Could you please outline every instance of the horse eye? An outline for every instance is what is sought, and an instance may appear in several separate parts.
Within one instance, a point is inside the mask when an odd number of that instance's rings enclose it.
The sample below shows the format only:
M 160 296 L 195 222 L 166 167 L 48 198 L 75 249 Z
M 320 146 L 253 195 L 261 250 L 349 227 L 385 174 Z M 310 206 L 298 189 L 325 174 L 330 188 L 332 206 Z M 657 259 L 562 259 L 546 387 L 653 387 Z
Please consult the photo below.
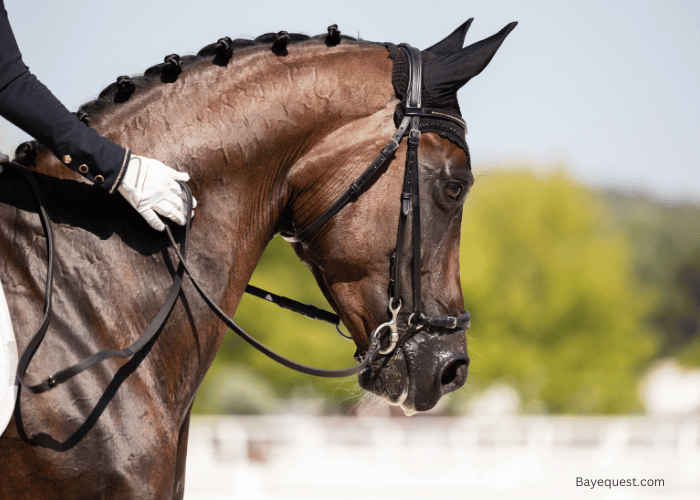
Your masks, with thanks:
M 463 189 L 463 185 L 455 181 L 451 181 L 446 183 L 445 187 L 445 191 L 448 197 L 456 201 L 459 197 Z

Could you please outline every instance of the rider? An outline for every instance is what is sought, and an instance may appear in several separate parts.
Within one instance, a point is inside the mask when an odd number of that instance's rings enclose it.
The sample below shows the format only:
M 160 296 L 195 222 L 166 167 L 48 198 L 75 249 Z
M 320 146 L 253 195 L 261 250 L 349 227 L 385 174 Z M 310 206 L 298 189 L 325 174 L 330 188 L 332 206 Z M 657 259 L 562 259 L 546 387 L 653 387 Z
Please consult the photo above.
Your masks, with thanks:
M 29 70 L 23 61 L 9 22 L 3 0 L 0 0 L 0 115 L 36 139 L 54 153 L 65 165 L 101 187 L 108 193 L 119 192 L 144 218 L 156 230 L 163 231 L 165 226 L 158 214 L 184 226 L 187 209 L 184 192 L 178 181 L 189 181 L 189 174 L 176 171 L 156 160 L 139 156 L 99 135 L 66 109 L 58 100 Z M 16 396 L 15 373 L 17 362 L 17 348 L 7 305 L 0 282 L 0 435 L 4 430 L 13 412 Z M 0 173 L 2 169 L 3 155 L 0 155 Z

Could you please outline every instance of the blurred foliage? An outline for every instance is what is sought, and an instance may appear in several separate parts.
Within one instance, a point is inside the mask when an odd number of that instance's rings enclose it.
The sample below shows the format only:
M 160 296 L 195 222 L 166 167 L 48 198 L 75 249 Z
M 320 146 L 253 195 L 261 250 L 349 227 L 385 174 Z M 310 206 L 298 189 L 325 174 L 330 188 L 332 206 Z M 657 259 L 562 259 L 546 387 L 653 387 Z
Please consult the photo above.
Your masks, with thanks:
M 648 312 L 647 321 L 660 332 L 660 356 L 675 357 L 688 367 L 700 367 L 700 233 L 698 229 L 700 222 L 700 206 L 689 203 L 661 203 L 649 197 L 638 195 L 627 195 L 611 192 L 604 192 L 598 197 L 605 206 L 607 221 L 612 226 L 622 228 L 629 237 L 632 244 L 635 273 L 645 285 L 658 290 L 658 299 Z
M 664 275 L 665 271 L 648 269 L 646 278 L 639 265 L 641 253 L 619 216 L 625 211 L 611 209 L 612 200 L 579 185 L 558 172 L 541 177 L 526 173 L 499 173 L 480 177 L 469 196 L 464 211 L 460 262 L 466 309 L 472 314 L 472 327 L 468 333 L 471 362 L 468 387 L 451 394 L 442 411 L 460 413 L 471 396 L 496 381 L 509 383 L 519 390 L 525 411 L 563 413 L 616 413 L 640 411 L 636 388 L 640 377 L 666 341 L 649 318 L 660 302 L 661 289 L 647 276 Z M 261 413 L 281 410 L 290 400 L 316 401 L 314 410 L 348 412 L 362 395 L 355 379 L 326 380 L 298 374 L 267 359 L 229 332 L 195 402 L 195 412 Z M 306 319 L 249 296 L 242 301 L 234 319 L 275 350 L 298 361 L 330 369 L 353 365 L 354 345 L 338 336 L 331 325 Z M 252 279 L 252 284 L 316 305 L 328 307 L 311 274 L 281 238 L 273 239 Z
M 469 332 L 471 385 L 479 389 L 497 380 L 507 381 L 519 390 L 526 411 L 581 413 L 608 413 L 640 410 L 636 395 L 637 380 L 656 351 L 655 336 L 645 324 L 645 315 L 656 299 L 653 290 L 643 288 L 632 273 L 630 244 L 622 231 L 604 224 L 602 207 L 595 194 L 557 173 L 540 178 L 526 173 L 503 173 L 479 178 L 466 206 L 461 247 L 461 272 L 466 304 L 472 315 L 472 327 Z
M 324 379 L 305 375 L 283 367 L 260 353 L 229 330 L 213 364 L 206 377 L 195 402 L 194 411 L 202 413 L 265 413 L 278 410 L 280 405 L 291 399 L 309 401 L 321 398 L 327 405 L 328 411 L 347 410 L 353 406 L 361 393 L 355 377 L 343 379 Z M 355 344 L 340 336 L 333 325 L 320 321 L 309 319 L 246 294 L 240 304 L 234 319 L 241 326 L 272 349 L 298 362 L 322 368 L 335 369 L 354 365 Z M 287 242 L 277 235 L 269 244 L 252 277 L 250 283 L 274 293 L 287 296 L 299 301 L 331 310 L 308 268 L 301 262 Z M 275 402 L 265 401 L 260 395 L 273 396 L 283 400 Z M 256 379 L 256 384 L 247 384 L 252 379 Z

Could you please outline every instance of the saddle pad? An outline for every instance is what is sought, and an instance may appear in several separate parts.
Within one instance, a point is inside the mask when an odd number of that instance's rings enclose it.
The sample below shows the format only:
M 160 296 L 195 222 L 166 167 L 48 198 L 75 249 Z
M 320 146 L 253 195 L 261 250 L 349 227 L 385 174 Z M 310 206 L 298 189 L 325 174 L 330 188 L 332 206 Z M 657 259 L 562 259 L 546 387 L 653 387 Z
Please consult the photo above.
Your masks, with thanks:
M 0 435 L 4 432 L 12 416 L 15 404 L 18 388 L 16 384 L 16 373 L 18 358 L 17 346 L 2 285 L 0 283 Z

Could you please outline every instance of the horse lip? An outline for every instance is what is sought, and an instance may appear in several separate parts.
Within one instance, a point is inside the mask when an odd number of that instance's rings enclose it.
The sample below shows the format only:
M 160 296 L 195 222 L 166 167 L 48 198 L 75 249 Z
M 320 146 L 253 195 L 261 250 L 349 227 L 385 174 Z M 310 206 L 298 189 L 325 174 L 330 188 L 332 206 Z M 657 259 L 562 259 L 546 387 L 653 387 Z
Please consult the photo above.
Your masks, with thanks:
M 402 408 L 405 414 L 408 411 L 413 411 L 415 414 L 415 410 L 412 410 L 405 406 L 405 403 L 408 397 L 409 391 L 409 385 L 410 384 L 406 383 L 403 388 L 402 392 L 397 401 L 396 404 Z
M 403 404 L 399 405 L 403 411 L 405 416 L 409 417 L 419 413 L 418 410 L 408 407 Z
M 372 392 L 388 401 L 392 405 L 397 405 L 403 408 L 409 396 L 411 382 L 409 377 L 408 360 L 400 347 L 390 354 L 386 355 L 380 355 L 365 367 L 358 375 L 358 381 L 361 387 Z M 392 369 L 399 373 L 395 384 L 387 384 L 387 379 L 382 376 Z M 395 355 L 401 351 L 401 356 Z

